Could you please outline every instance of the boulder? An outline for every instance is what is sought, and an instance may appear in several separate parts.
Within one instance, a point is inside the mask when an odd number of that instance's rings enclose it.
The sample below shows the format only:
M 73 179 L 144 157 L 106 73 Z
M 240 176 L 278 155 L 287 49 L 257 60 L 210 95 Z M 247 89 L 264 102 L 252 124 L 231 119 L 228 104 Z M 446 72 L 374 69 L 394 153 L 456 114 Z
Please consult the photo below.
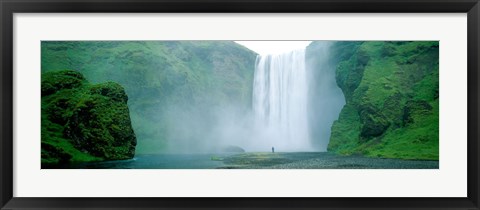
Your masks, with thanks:
M 59 71 L 42 74 L 42 163 L 57 163 L 80 162 L 96 160 L 116 160 L 134 158 L 136 143 L 136 137 L 131 125 L 129 110 L 127 104 L 128 98 L 122 86 L 113 82 L 91 85 L 80 73 L 73 71 Z

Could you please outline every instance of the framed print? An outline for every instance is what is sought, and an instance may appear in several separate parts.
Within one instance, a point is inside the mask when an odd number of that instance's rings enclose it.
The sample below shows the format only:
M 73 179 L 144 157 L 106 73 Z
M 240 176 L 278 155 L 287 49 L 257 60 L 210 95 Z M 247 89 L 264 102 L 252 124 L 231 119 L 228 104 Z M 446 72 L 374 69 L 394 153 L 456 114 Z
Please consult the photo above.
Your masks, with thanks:
M 300 209 L 371 209 L 478 209 L 478 7 L 477 0 L 461 1 L 316 1 L 299 2 L 287 1 L 228 2 L 216 1 L 137 1 L 2 1 L 1 114 L 1 209 L 50 209 L 54 208 L 125 209 L 270 209 L 277 208 Z

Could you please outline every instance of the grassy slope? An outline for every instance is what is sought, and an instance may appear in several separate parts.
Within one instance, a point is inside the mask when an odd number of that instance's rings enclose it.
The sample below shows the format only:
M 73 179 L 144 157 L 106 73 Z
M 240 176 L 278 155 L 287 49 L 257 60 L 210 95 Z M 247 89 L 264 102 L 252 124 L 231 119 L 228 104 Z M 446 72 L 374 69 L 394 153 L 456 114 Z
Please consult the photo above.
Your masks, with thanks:
M 251 92 L 255 54 L 242 46 L 230 41 L 168 41 L 164 42 L 144 41 L 112 42 L 42 42 L 42 72 L 46 72 L 67 69 L 76 70 L 84 74 L 87 79 L 94 83 L 109 81 L 116 81 L 124 87 L 129 97 L 129 105 L 132 119 L 132 123 L 138 139 L 137 153 L 157 153 L 168 147 L 167 136 L 173 125 L 169 122 L 169 118 L 180 118 L 184 116 L 188 117 L 190 113 L 203 113 L 207 116 L 215 107 L 226 106 L 233 104 L 242 104 L 245 110 L 251 105 Z M 196 132 L 185 133 L 185 138 L 195 137 Z M 178 115 L 170 116 L 165 113 L 177 113 L 171 109 L 180 110 Z
M 332 134 L 329 146 L 329 150 L 342 154 L 360 154 L 373 157 L 438 160 L 439 154 L 439 114 L 438 92 L 439 82 L 438 59 L 438 42 L 338 42 L 333 47 L 333 54 L 339 61 L 337 68 L 337 82 L 343 91 L 347 102 L 338 119 L 332 127 Z

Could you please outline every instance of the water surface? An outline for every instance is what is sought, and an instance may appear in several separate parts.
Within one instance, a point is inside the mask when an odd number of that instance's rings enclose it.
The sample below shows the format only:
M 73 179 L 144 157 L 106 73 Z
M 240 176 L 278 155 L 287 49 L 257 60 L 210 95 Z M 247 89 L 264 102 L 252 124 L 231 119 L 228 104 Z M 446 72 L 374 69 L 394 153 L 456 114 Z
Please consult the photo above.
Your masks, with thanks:
M 439 161 L 419 160 L 408 160 L 375 158 L 371 158 L 360 156 L 341 156 L 327 152 L 289 152 L 287 153 L 255 152 L 231 154 L 226 153 L 220 154 L 172 154 L 150 155 L 137 155 L 134 159 L 126 160 L 84 163 L 53 167 L 54 168 L 89 169 L 439 169 Z

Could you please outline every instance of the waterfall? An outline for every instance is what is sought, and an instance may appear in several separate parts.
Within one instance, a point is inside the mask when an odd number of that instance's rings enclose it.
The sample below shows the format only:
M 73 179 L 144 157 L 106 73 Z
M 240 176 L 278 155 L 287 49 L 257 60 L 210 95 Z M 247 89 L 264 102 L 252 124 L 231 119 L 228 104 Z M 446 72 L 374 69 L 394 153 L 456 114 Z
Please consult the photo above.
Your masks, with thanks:
M 309 131 L 307 107 L 308 103 L 308 87 L 305 60 L 305 49 L 274 55 L 261 55 L 257 56 L 254 77 L 252 104 L 257 128 L 261 131 L 256 140 L 258 144 L 268 148 L 270 146 L 275 147 L 276 151 L 307 151 L 312 149 Z

